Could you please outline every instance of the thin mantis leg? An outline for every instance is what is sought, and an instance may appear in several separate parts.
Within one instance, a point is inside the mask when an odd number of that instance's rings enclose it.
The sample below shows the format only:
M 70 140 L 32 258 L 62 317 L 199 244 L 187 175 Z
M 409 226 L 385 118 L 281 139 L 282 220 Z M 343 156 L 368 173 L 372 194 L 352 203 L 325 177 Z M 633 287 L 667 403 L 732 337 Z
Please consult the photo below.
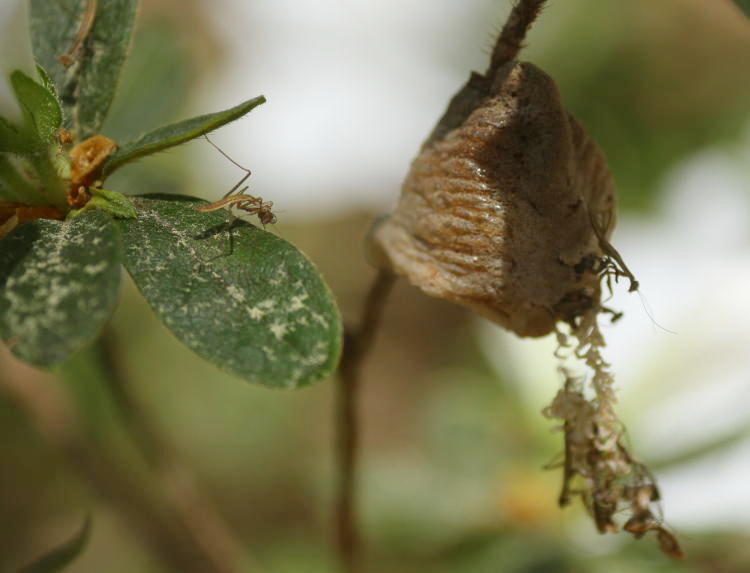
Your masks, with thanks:
M 251 173 L 248 171 L 246 175 L 234 186 L 222 197 L 227 198 L 231 196 L 236 189 L 238 188 L 250 177 Z M 239 191 L 238 195 L 242 195 L 249 187 L 248 185 Z
M 204 137 L 208 143 L 214 147 L 218 152 L 234 165 L 240 169 L 246 172 L 246 175 L 231 189 L 222 197 L 224 198 L 228 197 L 238 188 L 249 178 L 251 174 L 251 170 L 248 169 L 241 165 L 233 159 L 209 138 L 207 134 L 204 134 Z M 240 193 L 240 194 L 244 192 L 244 188 Z

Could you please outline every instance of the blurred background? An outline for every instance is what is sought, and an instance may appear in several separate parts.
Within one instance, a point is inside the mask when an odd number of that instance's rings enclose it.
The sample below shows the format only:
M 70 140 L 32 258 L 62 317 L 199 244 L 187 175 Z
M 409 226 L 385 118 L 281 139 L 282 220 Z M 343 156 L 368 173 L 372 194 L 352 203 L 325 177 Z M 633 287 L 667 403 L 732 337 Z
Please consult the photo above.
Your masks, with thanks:
M 617 183 L 621 212 L 613 241 L 641 282 L 641 294 L 617 293 L 609 304 L 626 315 L 604 332 L 634 453 L 654 470 L 662 489 L 665 522 L 676 531 L 689 559 L 677 564 L 662 555 L 650 535 L 639 542 L 624 534 L 600 536 L 581 507 L 557 508 L 561 473 L 542 467 L 562 451 L 562 437 L 540 413 L 560 385 L 551 339 L 519 340 L 463 310 L 425 296 L 400 282 L 387 305 L 384 323 L 364 373 L 361 508 L 371 572 L 745 572 L 750 565 L 750 297 L 750 23 L 729 0 L 552 0 L 531 32 L 523 56 L 557 79 L 564 101 L 606 153 Z M 269 102 L 211 138 L 253 174 L 250 192 L 273 202 L 280 221 L 271 230 L 296 244 L 316 263 L 337 296 L 345 321 L 355 320 L 373 272 L 363 258 L 362 240 L 373 217 L 393 208 L 410 161 L 468 72 L 485 69 L 488 52 L 510 6 L 506 0 L 257 1 L 142 0 L 136 36 L 118 96 L 103 133 L 121 142 L 167 122 L 225 108 L 262 93 Z M 132 398 L 217 507 L 247 553 L 248 571 L 335 573 L 332 539 L 334 379 L 297 392 L 272 391 L 231 378 L 191 353 L 162 327 L 127 278 L 108 339 Z M 11 571 L 72 534 L 89 510 L 95 520 L 89 547 L 69 572 L 156 573 L 167 571 L 115 508 L 106 502 L 35 431 L 24 412 L 0 394 L 0 571 Z M 108 182 L 108 188 L 131 193 L 179 192 L 216 200 L 243 174 L 202 140 L 129 167 Z M 95 373 L 72 364 L 65 383 L 72 384 L 89 425 L 105 448 L 120 449 L 123 427 Z M 1 375 L 26 379 L 39 376 L 2 355 Z

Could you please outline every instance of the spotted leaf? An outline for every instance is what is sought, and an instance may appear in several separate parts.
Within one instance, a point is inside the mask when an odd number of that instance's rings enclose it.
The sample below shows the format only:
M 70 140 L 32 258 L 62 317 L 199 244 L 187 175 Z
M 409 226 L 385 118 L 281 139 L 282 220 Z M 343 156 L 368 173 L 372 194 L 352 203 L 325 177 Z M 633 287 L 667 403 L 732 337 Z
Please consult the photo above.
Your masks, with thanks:
M 339 314 L 330 292 L 319 273 L 306 257 L 291 244 L 272 233 L 245 222 L 230 219 L 226 211 L 199 212 L 194 208 L 206 203 L 189 197 L 144 196 L 132 198 L 139 216 L 117 221 L 124 234 L 126 267 L 144 296 L 162 321 L 182 342 L 198 354 L 223 369 L 247 380 L 274 387 L 293 388 L 307 385 L 329 374 L 338 360 L 341 343 L 341 328 Z
M 60 364 L 95 338 L 114 309 L 118 295 L 122 252 L 118 231 L 109 215 L 99 211 L 90 211 L 69 222 L 38 219 L 21 225 L 0 241 L 0 335 L 18 357 L 37 366 L 47 367 Z

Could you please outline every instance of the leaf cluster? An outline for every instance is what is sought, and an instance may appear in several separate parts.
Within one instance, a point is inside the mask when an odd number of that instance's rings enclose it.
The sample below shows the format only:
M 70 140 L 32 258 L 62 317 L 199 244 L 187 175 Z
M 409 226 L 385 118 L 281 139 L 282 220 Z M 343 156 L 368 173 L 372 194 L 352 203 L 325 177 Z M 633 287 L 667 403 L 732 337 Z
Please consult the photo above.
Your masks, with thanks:
M 226 110 L 167 125 L 118 145 L 97 170 L 100 180 L 86 191 L 91 196 L 83 209 L 68 210 L 66 221 L 38 218 L 20 225 L 0 240 L 0 335 L 16 356 L 36 366 L 50 368 L 64 362 L 96 338 L 116 307 L 123 265 L 162 322 L 188 347 L 219 367 L 248 380 L 274 387 L 295 388 L 314 382 L 329 374 L 338 360 L 341 343 L 341 320 L 329 289 L 315 267 L 298 249 L 277 235 L 236 218 L 225 210 L 200 212 L 201 199 L 175 195 L 133 196 L 100 188 L 108 176 L 131 162 L 206 134 L 245 115 L 266 100 L 261 95 Z M 11 79 L 28 125 L 33 126 L 33 138 L 6 122 L 0 122 L 0 154 L 19 157 L 53 144 L 61 127 L 78 143 L 98 135 L 114 97 L 120 71 L 126 59 L 137 8 L 137 0 L 114 0 L 96 3 L 94 19 L 88 28 L 81 28 L 87 7 L 87 0 L 32 1 L 32 37 L 42 83 L 15 71 Z

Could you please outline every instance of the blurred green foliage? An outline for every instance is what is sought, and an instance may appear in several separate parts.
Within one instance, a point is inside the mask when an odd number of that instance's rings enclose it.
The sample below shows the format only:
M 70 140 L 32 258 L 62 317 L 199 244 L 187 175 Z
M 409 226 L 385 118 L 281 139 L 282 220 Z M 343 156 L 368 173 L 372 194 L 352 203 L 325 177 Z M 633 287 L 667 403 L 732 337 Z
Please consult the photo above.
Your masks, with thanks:
M 734 1 L 737 5 L 739 7 L 750 17 L 750 0 L 734 0 Z
M 739 139 L 746 130 L 750 97 L 750 76 L 747 72 L 747 63 L 750 59 L 750 25 L 731 11 L 731 6 L 725 2 L 674 1 L 593 2 L 589 0 L 575 0 L 567 3 L 551 3 L 535 30 L 537 34 L 549 34 L 541 44 L 534 44 L 531 36 L 529 49 L 523 56 L 536 62 L 556 79 L 567 107 L 583 124 L 605 152 L 618 188 L 618 198 L 623 208 L 645 210 L 653 205 L 662 179 L 676 163 L 703 147 L 722 141 L 728 144 Z
M 560 475 L 540 469 L 559 452 L 559 441 L 541 415 L 524 409 L 516 386 L 498 378 L 482 358 L 466 315 L 401 283 L 395 291 L 372 359 L 368 362 L 364 401 L 363 513 L 372 571 L 438 573 L 596 573 L 741 572 L 750 570 L 747 534 L 693 531 L 681 538 L 690 557 L 687 563 L 668 562 L 650 538 L 639 542 L 623 537 L 597 537 L 578 507 L 560 511 L 556 505 Z M 557 80 L 566 103 L 607 153 L 625 208 L 646 210 L 654 204 L 660 181 L 675 163 L 706 145 L 731 145 L 747 124 L 750 93 L 748 26 L 726 22 L 699 0 L 604 2 L 577 0 L 552 3 L 531 35 L 525 58 L 536 62 Z M 296 393 L 274 392 L 238 381 L 197 358 L 165 331 L 129 282 L 112 325 L 120 341 L 123 365 L 131 384 L 166 435 L 191 464 L 248 549 L 268 573 L 327 573 L 336 571 L 329 545 L 333 480 L 332 424 L 333 388 L 330 381 Z M 45 446 L 14 407 L 0 396 L 0 571 L 28 561 L 75 524 L 82 507 L 95 506 L 96 523 L 88 550 L 69 573 L 161 573 L 159 567 L 120 522 Z M 198 76 L 190 46 L 180 42 L 188 33 L 171 20 L 145 10 L 105 134 L 116 139 L 180 118 Z M 371 214 L 355 213 L 284 226 L 284 237 L 300 246 L 320 268 L 340 301 L 345 316 L 354 316 L 371 273 L 362 258 L 360 245 Z M 141 192 L 189 192 L 184 155 L 177 151 L 145 161 L 116 175 Z M 115 409 L 94 388 L 95 372 L 69 377 L 103 437 L 123 445 Z M 331 245 L 330 236 L 347 238 Z

